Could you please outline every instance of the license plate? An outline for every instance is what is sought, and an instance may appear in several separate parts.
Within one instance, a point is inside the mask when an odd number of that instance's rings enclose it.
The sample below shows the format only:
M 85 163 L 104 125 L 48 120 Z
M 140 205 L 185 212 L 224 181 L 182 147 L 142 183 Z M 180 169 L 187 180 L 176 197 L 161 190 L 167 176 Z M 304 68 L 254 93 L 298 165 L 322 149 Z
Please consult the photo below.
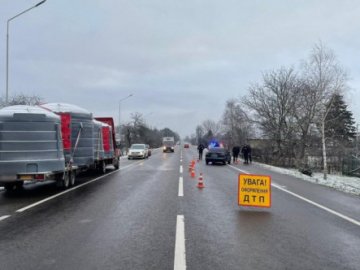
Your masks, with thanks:
M 19 179 L 22 180 L 32 180 L 33 179 L 32 175 L 20 175 Z

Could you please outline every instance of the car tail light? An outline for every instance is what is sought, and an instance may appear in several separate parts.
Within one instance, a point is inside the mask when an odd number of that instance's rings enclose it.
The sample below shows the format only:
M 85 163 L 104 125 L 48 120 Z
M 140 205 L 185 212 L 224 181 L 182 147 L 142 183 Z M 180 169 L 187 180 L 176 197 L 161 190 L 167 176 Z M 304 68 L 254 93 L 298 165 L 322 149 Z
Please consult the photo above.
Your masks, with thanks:
M 62 135 L 63 145 L 64 150 L 70 150 L 71 148 L 71 115 L 69 114 L 62 114 L 60 115 L 61 119 L 61 131 Z
M 36 174 L 34 177 L 34 179 L 39 180 L 44 180 L 45 179 L 45 175 L 43 174 Z

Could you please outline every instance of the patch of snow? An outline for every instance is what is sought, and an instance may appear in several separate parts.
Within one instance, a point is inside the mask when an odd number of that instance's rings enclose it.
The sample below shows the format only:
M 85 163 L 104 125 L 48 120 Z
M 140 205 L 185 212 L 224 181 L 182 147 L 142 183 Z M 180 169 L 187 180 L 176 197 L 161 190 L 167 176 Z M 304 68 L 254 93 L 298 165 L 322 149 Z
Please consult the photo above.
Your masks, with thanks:
M 323 173 L 313 173 L 313 177 L 303 174 L 295 169 L 287 169 L 259 163 L 255 163 L 258 165 L 276 172 L 293 176 L 299 179 L 326 186 L 345 192 L 357 195 L 360 195 L 360 178 L 340 175 L 327 174 L 327 180 L 323 179 Z

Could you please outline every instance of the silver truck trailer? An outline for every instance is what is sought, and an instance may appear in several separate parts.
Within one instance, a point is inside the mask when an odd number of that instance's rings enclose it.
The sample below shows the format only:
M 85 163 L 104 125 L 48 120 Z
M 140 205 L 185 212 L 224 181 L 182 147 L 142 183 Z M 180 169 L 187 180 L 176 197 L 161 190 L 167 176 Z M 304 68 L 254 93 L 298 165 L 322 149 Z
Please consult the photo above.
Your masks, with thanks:
M 47 103 L 40 106 L 60 116 L 61 122 L 63 141 L 65 160 L 73 165 L 78 167 L 81 170 L 85 170 L 93 166 L 94 162 L 94 158 L 93 151 L 94 147 L 93 132 L 94 127 L 93 120 L 93 115 L 88 111 L 75 105 L 63 103 Z
M 106 167 L 108 164 L 112 164 L 115 166 L 114 162 L 115 154 L 114 147 L 112 139 L 112 127 L 104 122 L 93 120 L 94 128 L 94 167 L 104 173 L 106 172 Z
M 53 113 L 38 107 L 26 106 L 19 105 L 2 108 L 0 111 L 0 185 L 2 185 L 8 190 L 21 187 L 25 181 L 42 181 L 50 179 L 58 180 L 62 181 L 66 177 L 70 177 L 70 171 L 67 172 L 63 148 L 61 133 L 61 124 L 60 117 Z

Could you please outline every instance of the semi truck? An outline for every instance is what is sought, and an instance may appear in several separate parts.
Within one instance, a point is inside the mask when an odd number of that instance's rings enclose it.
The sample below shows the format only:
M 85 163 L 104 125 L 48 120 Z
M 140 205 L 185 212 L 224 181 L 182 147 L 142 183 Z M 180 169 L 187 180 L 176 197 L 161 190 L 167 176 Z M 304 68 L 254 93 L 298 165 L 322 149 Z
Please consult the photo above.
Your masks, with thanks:
M 175 142 L 175 141 L 174 137 L 163 137 L 163 150 L 164 154 L 166 152 L 174 152 Z

